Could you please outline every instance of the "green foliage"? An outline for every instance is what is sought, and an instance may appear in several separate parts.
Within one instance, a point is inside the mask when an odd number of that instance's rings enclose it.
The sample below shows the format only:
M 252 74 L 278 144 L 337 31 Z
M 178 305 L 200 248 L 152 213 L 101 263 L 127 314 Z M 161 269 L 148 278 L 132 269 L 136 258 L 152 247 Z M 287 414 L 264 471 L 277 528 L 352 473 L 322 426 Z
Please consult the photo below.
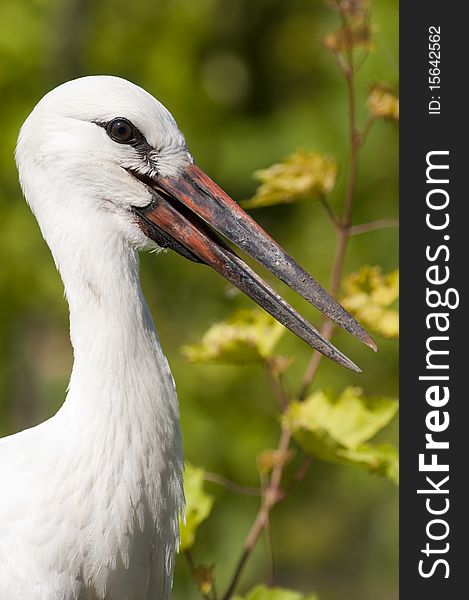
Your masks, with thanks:
M 254 176 L 261 184 L 252 198 L 242 203 L 245 208 L 255 208 L 281 204 L 291 203 L 297 200 L 319 198 L 331 192 L 335 185 L 337 179 L 338 169 L 337 163 L 331 158 L 316 152 L 310 152 L 298 151 L 288 156 L 281 162 L 273 165 L 266 169 L 255 171 Z
M 343 286 L 345 293 L 341 301 L 344 307 L 349 311 L 366 327 L 384 337 L 393 339 L 399 337 L 399 318 L 398 311 L 391 307 L 397 300 L 399 296 L 399 272 L 396 270 L 384 276 L 379 267 L 365 266 L 359 271 L 348 276 L 345 280 Z
M 273 350 L 285 331 L 285 328 L 266 312 L 258 309 L 251 310 L 239 310 L 225 320 L 211 326 L 203 336 L 200 343 L 183 347 L 183 353 L 191 362 L 237 364 L 259 363 L 272 356 Z
M 318 600 L 317 595 L 308 595 L 306 596 L 298 592 L 279 588 L 269 588 L 263 585 L 258 585 L 244 597 L 236 596 L 232 600 Z
M 397 452 L 389 445 L 371 445 L 366 443 L 390 422 L 398 410 L 398 403 L 396 399 L 380 397 L 364 397 L 361 388 L 347 387 L 337 398 L 322 390 L 314 393 L 303 402 L 291 402 L 283 418 L 284 424 L 290 428 L 295 438 L 304 450 L 325 461 L 355 465 L 386 477 L 397 483 Z
M 207 519 L 212 509 L 214 498 L 204 490 L 204 470 L 194 466 L 189 462 L 186 461 L 185 466 L 184 485 L 186 501 L 185 520 L 180 517 L 180 551 L 183 552 L 189 549 L 193 546 L 195 540 L 196 532 L 201 523 Z
M 369 17 L 367 0 L 335 0 L 316 2 L 192 0 L 88 2 L 84 0 L 2 0 L 0 27 L 0 88 L 4 129 L 0 154 L 0 257 L 0 433 L 7 434 L 31 426 L 53 414 L 63 401 L 70 371 L 71 357 L 63 287 L 36 222 L 21 196 L 13 155 L 19 127 L 38 100 L 55 85 L 86 74 L 107 73 L 126 77 L 156 95 L 174 114 L 197 163 L 235 199 L 252 197 L 256 184 L 250 176 L 256 167 L 275 164 L 299 148 L 318 148 L 336 164 L 329 184 L 305 196 L 292 177 L 292 192 L 279 190 L 284 197 L 315 199 L 327 192 L 330 205 L 339 211 L 346 185 L 350 154 L 347 140 L 349 121 L 345 89 L 332 55 L 319 43 L 340 18 L 329 11 L 332 4 L 356 22 Z M 238 483 L 255 487 L 258 476 L 253 457 L 267 474 L 291 457 L 271 450 L 277 442 L 276 405 L 261 371 L 248 365 L 267 363 L 275 378 L 284 380 L 286 390 L 296 391 L 311 352 L 290 334 L 281 342 L 294 361 L 288 372 L 289 360 L 258 349 L 259 342 L 246 344 L 247 368 L 206 368 L 188 364 L 179 351 L 182 341 L 194 340 L 197 332 L 238 308 L 253 305 L 241 296 L 224 296 L 222 280 L 205 268 L 191 264 L 170 253 L 142 257 L 143 288 L 177 384 L 185 452 L 193 461 Z M 316 459 L 307 475 L 271 519 L 272 534 L 282 545 L 274 549 L 278 579 L 313 590 L 328 600 L 396 597 L 396 494 L 385 481 L 323 463 L 316 473 Z M 375 122 L 360 153 L 357 196 L 353 212 L 357 224 L 397 214 L 397 128 L 377 121 L 386 115 L 382 98 L 370 94 L 370 82 L 380 79 L 394 82 L 397 76 L 397 3 L 375 1 L 372 7 L 373 24 L 368 29 L 355 25 L 353 40 L 358 76 L 355 81 L 358 128 L 370 117 Z M 320 282 L 329 281 L 335 236 L 318 201 L 263 208 L 257 215 L 264 227 Z M 191 551 L 197 564 L 216 564 L 218 585 L 224 589 L 256 512 L 256 499 L 221 491 L 217 508 L 204 523 Z M 352 340 L 346 352 L 361 362 L 363 389 L 396 393 L 397 344 L 381 343 L 379 354 L 353 355 L 357 347 Z M 385 273 L 395 268 L 397 237 L 393 231 L 355 236 L 347 251 L 347 265 L 381 264 Z M 174 600 L 195 600 L 201 596 L 188 576 L 185 556 L 178 556 L 173 594 Z M 323 359 L 319 372 L 320 384 L 333 380 L 339 390 L 355 377 Z M 266 573 L 264 552 L 256 552 L 250 556 L 248 580 L 262 581 Z M 196 567 L 195 580 L 200 591 L 213 596 L 213 567 Z M 333 40 L 346 60 L 348 40 L 343 31 Z M 299 180 L 314 173 L 306 159 Z M 304 457 L 298 456 L 287 467 L 290 475 Z M 361 461 L 368 460 L 365 443 L 359 449 Z M 372 43 L 371 34 L 377 34 L 373 50 L 361 61 Z M 364 526 L 367 532 L 366 545 L 361 544 Z M 293 292 L 285 299 L 297 302 Z M 361 545 L 359 554 L 348 551 Z
M 356 448 L 351 448 L 339 451 L 338 454 L 339 459 L 344 459 L 337 461 L 359 466 L 375 474 L 385 477 L 397 485 L 399 484 L 399 454 L 398 449 L 394 445 L 387 443 L 374 444 L 376 445 L 364 444 Z

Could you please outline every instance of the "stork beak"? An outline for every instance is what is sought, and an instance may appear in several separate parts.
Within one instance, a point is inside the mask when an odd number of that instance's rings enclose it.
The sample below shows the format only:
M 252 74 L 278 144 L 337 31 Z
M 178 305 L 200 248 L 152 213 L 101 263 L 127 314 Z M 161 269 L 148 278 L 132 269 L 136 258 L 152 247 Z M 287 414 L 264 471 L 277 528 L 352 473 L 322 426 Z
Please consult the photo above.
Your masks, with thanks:
M 357 372 L 359 368 L 336 348 L 286 302 L 222 241 L 215 232 L 220 233 L 320 310 L 325 315 L 373 349 L 377 349 L 374 342 L 359 323 L 310 276 L 242 209 L 214 182 L 194 164 L 190 164 L 179 176 L 152 179 L 133 172 L 131 173 L 152 189 L 153 202 L 145 208 L 134 208 L 142 230 L 162 247 L 171 248 L 189 259 L 209 265 L 256 302 L 282 324 L 314 348 L 337 363 Z

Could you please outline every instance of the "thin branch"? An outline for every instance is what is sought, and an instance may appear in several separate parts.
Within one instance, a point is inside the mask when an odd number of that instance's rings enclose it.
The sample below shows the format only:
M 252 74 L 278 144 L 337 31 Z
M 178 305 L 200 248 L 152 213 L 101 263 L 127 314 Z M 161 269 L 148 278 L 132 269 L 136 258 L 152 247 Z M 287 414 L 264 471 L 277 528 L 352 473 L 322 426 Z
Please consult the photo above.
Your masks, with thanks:
M 342 55 L 340 52 L 334 50 L 333 49 L 332 54 L 336 61 L 340 71 L 345 75 L 349 70 L 349 68 Z
M 313 463 L 313 456 L 306 456 L 301 464 L 293 475 L 290 481 L 288 486 L 285 490 L 282 500 L 291 494 L 298 484 L 302 482 L 308 472 L 310 468 Z
M 359 150 L 362 144 L 363 137 L 357 129 L 356 114 L 356 101 L 354 80 L 353 53 L 350 45 L 350 50 L 347 55 L 348 61 L 345 68 L 339 63 L 346 81 L 349 118 L 349 133 L 350 165 L 348 173 L 341 223 L 342 227 L 337 233 L 337 241 L 329 289 L 331 295 L 335 297 L 339 291 L 346 251 L 349 238 L 352 212 L 358 168 L 358 158 Z M 305 372 L 298 398 L 304 399 L 315 375 L 322 358 L 321 354 L 315 350 Z M 334 324 L 328 320 L 324 320 L 321 329 L 321 333 L 326 339 L 331 340 L 334 330 Z M 345 28 L 348 24 L 345 15 L 342 15 Z M 338 53 L 333 53 L 336 58 Z
M 330 292 L 334 297 L 338 294 L 348 241 L 350 237 L 352 211 L 355 192 L 358 163 L 358 154 L 360 149 L 372 123 L 365 127 L 364 136 L 357 130 L 356 115 L 356 102 L 354 80 L 354 62 L 351 38 L 346 59 L 338 52 L 332 53 L 347 83 L 347 92 L 349 120 L 350 167 L 348 172 L 342 219 L 338 218 L 324 199 L 323 204 L 336 229 L 337 235 L 336 247 L 330 282 Z M 269 484 L 265 490 L 260 508 L 243 545 L 243 549 L 227 589 L 221 600 L 229 600 L 235 591 L 244 568 L 264 528 L 268 527 L 270 512 L 275 505 L 286 497 L 299 481 L 303 479 L 310 467 L 313 459 L 307 458 L 295 474 L 287 491 L 281 489 L 282 480 L 285 463 L 281 462 L 273 469 Z M 299 397 L 304 398 L 310 385 L 314 378 L 322 356 L 319 352 L 314 352 L 304 375 Z M 278 451 L 283 454 L 288 452 L 292 436 L 289 428 L 283 427 L 278 445 Z M 327 340 L 333 336 L 334 325 L 330 320 L 324 320 L 320 331 Z M 346 31 L 349 24 L 345 14 L 341 14 Z M 336 2 L 339 9 L 341 5 Z
M 278 501 L 281 495 L 281 482 L 285 463 L 280 461 L 274 468 L 272 474 L 269 487 L 266 493 L 266 496 L 271 495 L 270 502 L 271 502 L 270 509 Z M 291 439 L 291 431 L 286 427 L 282 427 L 281 433 L 277 449 L 280 455 L 287 456 Z
M 270 516 L 268 512 L 266 522 L 264 529 L 268 566 L 267 583 L 268 587 L 273 587 L 275 582 L 275 561 L 273 548 L 272 535 L 270 523 Z
M 304 400 L 310 386 L 314 379 L 323 355 L 317 351 L 314 351 L 311 358 L 304 375 L 298 397 L 300 401 Z M 333 322 L 329 320 L 325 321 L 320 329 L 321 336 L 330 341 L 332 337 L 334 326 Z
M 282 411 L 288 406 L 289 400 L 282 383 L 282 380 L 275 374 L 269 361 L 266 361 L 265 364 L 266 372 L 269 383 L 276 398 Z
M 354 68 L 354 74 L 356 74 L 359 70 L 368 57 L 369 51 L 368 49 L 365 49 L 362 54 L 361 56 L 358 60 Z
M 194 573 L 196 569 L 195 564 L 193 560 L 193 558 L 189 550 L 185 550 L 184 555 L 188 564 L 190 570 L 192 575 Z
M 321 196 L 320 201 L 326 212 L 329 217 L 332 224 L 336 230 L 340 230 L 342 228 L 342 224 L 339 218 L 329 203 L 325 196 Z
M 204 472 L 204 479 L 209 482 L 219 485 L 232 492 L 244 495 L 257 496 L 261 496 L 261 492 L 260 488 L 254 487 L 248 487 L 242 486 L 218 474 L 210 472 Z
M 275 573 L 275 565 L 271 531 L 270 520 L 270 516 L 268 511 L 266 521 L 264 528 L 264 533 L 268 566 L 267 581 L 268 586 L 271 587 L 274 585 Z M 265 501 L 265 494 L 267 486 L 266 476 L 261 474 L 262 502 L 264 505 Z
M 369 48 L 365 48 L 362 53 L 357 62 L 354 69 L 354 73 L 356 74 L 366 60 L 369 54 Z M 366 9 L 366 17 L 364 21 L 369 29 L 370 28 L 371 22 L 371 4 L 369 8 L 370 9 Z
M 366 233 L 372 231 L 388 228 L 399 228 L 399 219 L 382 219 L 349 227 L 349 233 L 351 236 Z
M 280 463 L 273 470 L 269 484 L 266 489 L 263 497 L 263 501 L 244 543 L 242 552 L 235 569 L 234 573 L 222 600 L 229 600 L 233 594 L 236 588 L 245 565 L 263 530 L 267 523 L 270 511 L 282 496 L 280 488 L 284 465 Z M 278 446 L 278 451 L 284 454 L 288 450 L 291 438 L 291 432 L 287 429 L 283 427 Z
M 372 127 L 376 121 L 376 118 L 370 115 L 367 120 L 362 130 L 360 138 L 360 144 L 363 146 L 367 139 Z

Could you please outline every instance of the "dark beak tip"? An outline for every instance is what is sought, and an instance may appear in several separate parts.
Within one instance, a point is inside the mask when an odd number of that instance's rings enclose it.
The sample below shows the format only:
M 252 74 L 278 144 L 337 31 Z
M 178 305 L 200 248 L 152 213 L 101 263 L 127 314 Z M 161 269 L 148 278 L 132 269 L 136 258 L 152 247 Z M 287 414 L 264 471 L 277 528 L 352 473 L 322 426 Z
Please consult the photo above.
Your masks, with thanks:
M 342 365 L 350 369 L 352 371 L 356 373 L 362 373 L 362 369 L 354 363 L 349 359 L 347 363 L 347 364 Z
M 374 340 L 368 335 L 365 336 L 367 337 L 363 340 L 366 345 L 371 348 L 374 352 L 378 352 L 378 347 Z

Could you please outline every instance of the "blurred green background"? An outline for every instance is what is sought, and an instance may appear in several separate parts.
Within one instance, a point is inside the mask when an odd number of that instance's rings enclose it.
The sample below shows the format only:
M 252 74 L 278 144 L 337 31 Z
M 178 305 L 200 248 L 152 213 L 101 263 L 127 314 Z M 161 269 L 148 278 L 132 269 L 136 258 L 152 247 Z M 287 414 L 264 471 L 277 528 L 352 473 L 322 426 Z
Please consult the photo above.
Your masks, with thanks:
M 0 11 L 0 91 L 3 134 L 0 149 L 0 430 L 2 436 L 35 424 L 53 414 L 63 401 L 72 361 L 63 288 L 39 229 L 21 196 L 13 156 L 18 128 L 38 100 L 51 88 L 68 79 L 87 74 L 116 74 L 139 84 L 161 100 L 174 114 L 199 165 L 239 201 L 252 195 L 256 185 L 251 172 L 277 161 L 298 148 L 331 153 L 344 168 L 330 202 L 339 209 L 342 200 L 347 159 L 347 115 L 344 83 L 329 52 L 321 45 L 323 36 L 338 26 L 337 15 L 321 0 L 60 0 L 2 0 Z M 196 341 L 208 326 L 240 307 L 251 307 L 250 301 L 229 289 L 219 275 L 172 254 L 142 256 L 143 286 L 176 380 L 180 398 L 185 455 L 194 463 L 245 485 L 258 485 L 255 456 L 278 443 L 277 406 L 261 369 L 187 364 L 180 352 L 180 345 Z M 321 600 L 385 600 L 397 598 L 397 492 L 392 484 L 352 468 L 317 463 L 290 498 L 274 510 L 272 520 L 277 585 L 318 593 Z M 334 234 L 318 202 L 305 202 L 257 210 L 253 216 L 310 272 L 327 287 L 334 246 Z M 384 121 L 375 126 L 361 154 L 354 223 L 397 216 L 397 129 Z M 209 482 L 206 487 L 217 497 L 212 517 L 200 528 L 194 554 L 197 562 L 216 563 L 218 583 L 224 588 L 258 507 L 257 498 L 235 495 Z M 375 355 L 346 335 L 338 334 L 337 343 L 365 372 L 357 376 L 323 360 L 315 384 L 339 391 L 347 384 L 363 386 L 369 394 L 397 395 L 397 344 L 379 338 L 380 353 Z M 383 80 L 398 83 L 397 6 L 395 0 L 376 0 L 371 7 L 375 45 L 357 78 L 361 123 L 366 117 L 366 92 L 372 83 Z M 347 257 L 346 273 L 366 264 L 381 265 L 386 272 L 397 267 L 397 232 L 393 228 L 353 237 Z M 296 390 L 311 353 L 303 343 L 287 334 L 281 342 L 281 353 L 294 355 L 287 386 Z M 261 540 L 242 580 L 241 592 L 266 576 L 265 545 Z M 174 600 L 198 598 L 184 560 L 177 561 Z M 318 312 L 279 284 L 277 288 L 314 323 Z M 395 424 L 385 437 L 396 439 Z

